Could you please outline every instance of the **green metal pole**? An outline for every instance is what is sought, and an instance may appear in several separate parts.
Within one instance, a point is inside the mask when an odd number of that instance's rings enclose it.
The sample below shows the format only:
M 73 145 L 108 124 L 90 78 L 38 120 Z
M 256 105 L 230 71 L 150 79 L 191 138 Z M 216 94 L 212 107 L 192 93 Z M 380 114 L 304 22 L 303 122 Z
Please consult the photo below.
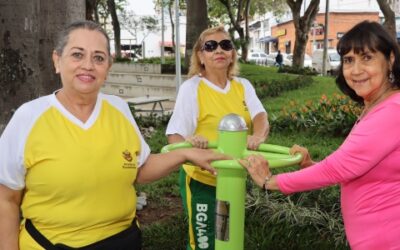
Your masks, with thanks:
M 219 164 L 212 165 L 218 170 L 217 178 L 216 197 L 216 216 L 215 220 L 216 226 L 215 250 L 242 250 L 244 246 L 244 236 L 245 194 L 246 174 L 245 169 L 236 162 L 232 161 L 220 161 Z M 247 146 L 247 128 L 243 118 L 234 114 L 231 114 L 224 117 L 221 121 L 219 126 L 218 143 L 218 151 L 222 152 L 235 158 L 242 158 Z

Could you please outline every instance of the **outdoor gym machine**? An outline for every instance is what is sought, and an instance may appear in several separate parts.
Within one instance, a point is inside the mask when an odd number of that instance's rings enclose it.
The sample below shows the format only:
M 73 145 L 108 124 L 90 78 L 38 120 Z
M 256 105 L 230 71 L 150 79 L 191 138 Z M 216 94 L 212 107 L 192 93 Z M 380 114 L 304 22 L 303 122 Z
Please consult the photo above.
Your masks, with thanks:
M 270 144 L 261 144 L 257 151 L 247 150 L 247 127 L 243 118 L 235 114 L 228 114 L 220 121 L 218 129 L 219 130 L 217 142 L 209 142 L 207 147 L 233 157 L 233 160 L 224 160 L 216 161 L 211 164 L 217 171 L 216 202 L 216 215 L 215 222 L 216 226 L 215 245 L 215 250 L 243 250 L 244 246 L 244 223 L 245 209 L 246 171 L 237 160 L 253 154 L 260 154 L 268 160 L 270 168 L 284 167 L 298 164 L 302 159 L 301 154 L 289 155 L 289 148 Z M 162 148 L 162 153 L 181 148 L 188 148 L 192 147 L 190 143 L 185 142 L 168 145 Z

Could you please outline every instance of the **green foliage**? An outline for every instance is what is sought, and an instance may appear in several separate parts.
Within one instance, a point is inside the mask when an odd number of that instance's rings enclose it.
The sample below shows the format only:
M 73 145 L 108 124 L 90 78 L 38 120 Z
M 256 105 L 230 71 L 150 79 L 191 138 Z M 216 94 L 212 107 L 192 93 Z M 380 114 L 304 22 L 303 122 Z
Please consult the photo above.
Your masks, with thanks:
M 144 128 L 152 127 L 156 129 L 164 129 L 168 123 L 169 120 L 171 116 L 171 114 L 167 114 L 159 115 L 155 113 L 154 113 L 150 115 L 144 115 L 136 113 L 134 109 L 131 106 L 131 110 L 136 121 L 139 127 Z
M 292 90 L 300 88 L 307 86 L 311 84 L 313 80 L 311 77 L 307 76 L 298 76 L 297 78 L 291 79 L 287 77 L 284 77 L 281 79 L 272 80 L 268 82 L 259 80 L 261 81 L 256 80 L 252 82 L 255 87 L 257 96 L 262 99 L 262 98 L 269 97 L 274 97 L 278 96 L 283 92 Z
M 130 63 L 132 62 L 130 58 L 124 57 L 118 57 L 114 59 L 115 62 L 120 63 Z
M 317 134 L 313 134 L 301 132 L 295 132 L 285 133 L 278 131 L 271 131 L 267 140 L 268 143 L 280 145 L 290 147 L 295 144 L 298 144 L 308 148 L 311 155 L 312 159 L 316 160 L 320 160 L 338 148 L 338 146 L 343 142 L 343 137 L 322 136 Z M 281 169 L 286 172 L 291 169 Z M 273 171 L 280 171 L 280 169 L 276 169 L 278 170 Z
M 156 32 L 160 30 L 160 26 L 158 22 L 158 17 L 149 15 L 139 15 L 133 11 L 125 8 L 120 10 L 119 17 L 121 26 L 134 37 L 138 37 L 138 30 L 143 34 L 142 42 L 150 33 Z M 141 44 L 141 41 L 138 41 L 138 44 Z
M 335 94 L 330 100 L 325 94 L 317 101 L 309 100 L 305 105 L 301 106 L 296 101 L 292 100 L 289 102 L 289 106 L 283 107 L 279 116 L 274 115 L 270 117 L 273 130 L 278 131 L 291 133 L 301 131 L 320 134 L 320 135 L 343 136 L 347 135 L 351 129 L 361 111 L 361 106 L 343 95 Z
M 149 57 L 151 58 L 146 58 L 140 59 L 136 62 L 138 63 L 153 64 L 161 64 L 161 57 Z M 165 57 L 165 64 L 174 65 L 175 65 L 175 58 L 173 57 Z M 183 59 L 180 61 L 183 62 Z
M 340 93 L 335 83 L 333 78 L 329 77 L 313 76 L 313 81 L 310 85 L 293 91 L 284 92 L 279 96 L 272 98 L 266 98 L 262 99 L 262 101 L 267 110 L 270 115 L 279 115 L 279 114 L 284 106 L 287 106 L 290 100 L 295 100 L 300 105 L 304 105 L 310 100 L 319 100 L 322 94 L 329 96 Z M 276 75 L 282 79 L 283 75 L 278 73 L 274 74 L 270 72 L 269 76 L 272 77 Z
M 138 60 L 137 63 L 156 64 L 161 64 L 161 73 L 164 74 L 174 74 L 176 73 L 176 69 L 175 58 L 170 57 L 166 57 L 164 58 L 165 60 L 163 64 L 161 62 L 161 58 L 159 57 L 153 57 L 149 58 L 146 58 Z M 183 74 L 187 74 L 189 69 L 188 66 L 185 65 L 184 61 L 184 57 L 182 57 L 181 60 L 181 73 Z
M 295 198 L 291 196 L 286 197 L 278 193 L 272 193 L 267 200 L 258 188 L 253 190 L 247 195 L 246 224 L 245 236 L 246 240 L 246 249 L 338 249 L 348 249 L 347 243 L 345 238 L 343 224 L 340 214 L 340 208 L 337 202 L 338 194 L 337 187 L 333 187 L 328 190 L 317 191 L 300 194 Z M 333 194 L 328 196 L 334 199 L 333 201 L 327 200 L 325 194 Z M 320 203 L 329 202 L 327 207 L 321 207 Z
M 241 73 L 240 76 L 245 78 L 249 80 L 253 85 L 255 87 L 257 96 L 261 99 L 263 99 L 266 97 L 278 97 L 281 93 L 296 89 L 303 88 L 312 84 L 314 80 L 309 76 L 298 75 L 292 74 L 284 74 L 284 75 L 277 73 L 277 67 L 266 67 L 257 65 L 247 64 L 240 64 Z
M 171 116 L 170 114 L 161 116 L 156 114 L 146 116 L 142 115 L 138 115 L 133 109 L 132 112 L 140 130 L 146 141 L 149 145 L 151 149 L 152 153 L 159 153 L 162 147 L 168 144 L 167 139 L 165 133 L 165 129 Z
M 313 69 L 309 67 L 305 67 L 291 66 L 284 65 L 278 69 L 278 72 L 281 73 L 289 73 L 303 75 L 318 75 L 318 72 Z
M 284 74 L 284 75 L 277 72 L 278 68 L 276 67 L 268 67 L 257 65 L 246 63 L 241 63 L 240 66 L 240 76 L 245 78 L 248 79 L 252 84 L 253 82 L 254 81 L 258 81 L 262 82 L 263 81 L 267 82 L 273 80 L 280 80 L 284 77 L 287 77 L 289 79 L 293 79 L 297 77 L 298 77 L 298 75 L 292 74 Z
M 150 184 L 138 185 L 137 186 L 137 190 L 140 192 L 145 192 L 150 199 L 157 202 L 158 205 L 168 205 L 168 199 L 165 198 L 168 197 L 180 197 L 179 188 L 177 181 L 179 174 L 178 172 L 173 172 L 168 176 L 164 178 Z

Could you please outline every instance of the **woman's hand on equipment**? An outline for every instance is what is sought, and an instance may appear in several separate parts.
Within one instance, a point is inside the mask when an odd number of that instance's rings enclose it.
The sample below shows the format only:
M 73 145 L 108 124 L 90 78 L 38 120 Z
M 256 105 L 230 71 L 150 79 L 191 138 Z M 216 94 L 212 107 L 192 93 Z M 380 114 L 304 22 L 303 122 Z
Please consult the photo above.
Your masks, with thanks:
M 248 149 L 253 150 L 257 150 L 260 144 L 264 142 L 266 139 L 266 137 L 264 136 L 248 135 L 247 140 L 247 145 Z
M 245 167 L 253 180 L 258 186 L 263 187 L 266 179 L 267 177 L 271 177 L 272 175 L 271 171 L 270 171 L 268 162 L 263 156 L 259 155 L 251 155 L 244 159 L 240 159 L 239 162 L 243 167 Z
M 293 155 L 297 153 L 301 153 L 303 156 L 303 158 L 301 162 L 299 164 L 301 169 L 302 168 L 306 168 L 316 163 L 311 159 L 311 157 L 307 148 L 294 144 L 289 151 L 290 154 Z
M 195 135 L 186 139 L 187 142 L 191 143 L 193 147 L 205 149 L 208 147 L 208 140 L 205 138 L 199 135 Z
M 190 148 L 192 149 L 187 149 L 188 153 L 186 154 L 187 160 L 204 170 L 208 171 L 213 174 L 215 175 L 217 174 L 216 169 L 214 169 L 211 165 L 212 161 L 223 160 L 228 160 L 233 159 L 229 156 L 224 154 L 218 153 L 212 150 L 208 149 Z

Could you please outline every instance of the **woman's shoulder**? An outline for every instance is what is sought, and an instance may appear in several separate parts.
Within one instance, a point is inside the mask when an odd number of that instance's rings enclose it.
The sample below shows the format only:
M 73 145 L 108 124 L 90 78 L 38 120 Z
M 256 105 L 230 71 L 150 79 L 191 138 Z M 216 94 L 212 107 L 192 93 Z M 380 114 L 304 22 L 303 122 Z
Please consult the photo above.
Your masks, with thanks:
M 29 101 L 23 104 L 16 110 L 15 114 L 17 114 L 21 116 L 31 116 L 35 114 L 41 113 L 48 109 L 51 105 L 52 103 L 52 99 L 54 96 L 54 94 L 50 94 L 52 95 L 48 95 L 37 98 Z
M 245 78 L 237 76 L 235 76 L 234 78 L 233 76 L 233 81 L 237 82 L 244 85 L 251 84 L 249 80 Z
M 386 99 L 383 103 L 385 104 L 383 105 L 379 105 L 378 103 L 378 106 L 385 107 L 391 107 L 395 109 L 399 109 L 400 107 L 400 92 L 396 92 L 387 98 Z
M 248 88 L 252 89 L 253 87 L 253 86 L 249 80 L 245 78 L 241 77 L 237 77 L 237 76 L 233 78 L 233 82 L 243 85 L 245 89 L 250 89 Z
M 202 78 L 200 76 L 196 75 L 186 80 L 182 83 L 181 87 L 190 88 L 197 87 L 200 82 Z
M 18 131 L 15 133 L 26 135 L 33 125 L 52 105 L 52 99 L 54 94 L 52 95 L 44 96 L 27 102 L 23 104 L 17 108 L 8 124 L 7 128 L 8 127 L 12 128 L 11 131 Z
M 400 92 L 393 94 L 380 103 L 379 103 L 374 107 L 372 108 L 370 112 L 367 113 L 366 117 L 372 118 L 373 117 L 379 117 L 379 119 L 391 120 L 392 121 L 400 122 L 400 117 L 397 115 L 400 111 Z M 386 118 L 381 118 L 384 117 Z
M 201 81 L 201 77 L 197 76 L 194 76 L 190 78 L 183 82 L 179 88 L 179 92 L 181 96 L 183 94 L 186 95 L 191 95 L 195 93 Z
M 101 99 L 106 100 L 113 104 L 115 104 L 119 106 L 120 105 L 125 105 L 126 103 L 124 99 L 118 96 L 114 95 L 107 94 L 101 93 L 99 94 Z

